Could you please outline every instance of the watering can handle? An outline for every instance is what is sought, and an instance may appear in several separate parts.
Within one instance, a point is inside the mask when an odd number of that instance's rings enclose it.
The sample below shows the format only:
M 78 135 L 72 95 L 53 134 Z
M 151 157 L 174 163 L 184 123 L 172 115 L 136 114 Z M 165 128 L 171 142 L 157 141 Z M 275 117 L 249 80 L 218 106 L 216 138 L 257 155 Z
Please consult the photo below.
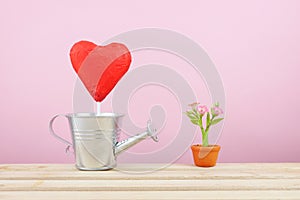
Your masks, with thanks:
M 53 128 L 53 124 L 56 118 L 62 116 L 67 118 L 67 116 L 62 114 L 60 114 L 55 116 L 54 116 L 49 123 L 49 130 L 52 135 L 59 140 L 64 143 L 68 145 L 67 150 L 71 145 L 72 147 L 72 143 L 71 143 L 65 139 L 61 137 L 55 133 Z

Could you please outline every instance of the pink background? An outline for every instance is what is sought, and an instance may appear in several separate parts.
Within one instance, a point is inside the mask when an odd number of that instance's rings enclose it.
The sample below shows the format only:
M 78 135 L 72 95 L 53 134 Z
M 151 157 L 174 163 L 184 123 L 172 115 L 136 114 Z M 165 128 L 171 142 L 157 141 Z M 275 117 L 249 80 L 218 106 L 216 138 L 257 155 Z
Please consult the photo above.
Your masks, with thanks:
M 129 1 L 81 1 L 77 0 L 63 1 L 46 1 L 30 0 L 24 1 L 8 0 L 0 2 L 0 40 L 1 44 L 0 63 L 1 113 L 0 163 L 67 163 L 75 161 L 73 156 L 64 154 L 65 145 L 54 139 L 48 132 L 48 123 L 51 117 L 58 113 L 68 113 L 73 111 L 72 104 L 73 90 L 76 78 L 68 57 L 69 50 L 74 42 L 85 39 L 99 44 L 117 34 L 134 29 L 146 27 L 155 27 L 173 30 L 188 36 L 202 46 L 214 62 L 223 80 L 226 96 L 226 120 L 222 133 L 217 142 L 222 146 L 219 162 L 300 162 L 300 128 L 299 124 L 300 100 L 299 78 L 300 56 L 300 2 L 283 0 L 255 1 L 184 1 L 184 4 L 173 1 Z M 65 137 L 69 136 L 65 121 L 61 120 L 55 125 Z M 192 158 L 189 150 L 177 162 L 192 163 Z M 135 94 L 136 102 L 143 96 L 142 92 Z M 206 101 L 208 97 L 198 96 Z M 193 143 L 200 141 L 198 136 Z M 201 87 L 194 90 L 201 91 Z M 144 116 L 140 114 L 136 119 Z

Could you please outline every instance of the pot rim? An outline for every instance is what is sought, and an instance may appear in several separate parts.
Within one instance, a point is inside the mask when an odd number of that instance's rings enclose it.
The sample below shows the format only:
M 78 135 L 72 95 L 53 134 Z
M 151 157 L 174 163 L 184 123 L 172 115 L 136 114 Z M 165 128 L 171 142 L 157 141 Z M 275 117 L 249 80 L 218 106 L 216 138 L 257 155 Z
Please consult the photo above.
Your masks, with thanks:
M 193 149 L 197 150 L 195 149 L 200 149 L 200 148 L 205 151 L 219 151 L 221 147 L 221 146 L 216 144 L 214 145 L 210 145 L 206 147 L 204 147 L 200 144 L 195 144 L 191 146 L 192 151 Z
M 194 144 L 190 146 L 200 147 L 205 148 L 207 148 L 201 145 L 203 144 Z M 221 145 L 215 144 L 211 145 L 213 144 L 208 144 L 210 145 L 206 147 L 217 147 Z

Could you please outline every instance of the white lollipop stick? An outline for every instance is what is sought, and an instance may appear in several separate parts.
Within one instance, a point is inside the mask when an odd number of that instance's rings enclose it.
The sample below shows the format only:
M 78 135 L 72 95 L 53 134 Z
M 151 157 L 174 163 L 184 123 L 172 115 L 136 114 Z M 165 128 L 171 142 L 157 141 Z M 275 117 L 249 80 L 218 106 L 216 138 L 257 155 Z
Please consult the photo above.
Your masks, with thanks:
M 97 115 L 99 116 L 101 113 L 101 107 L 100 102 L 95 103 L 97 104 Z

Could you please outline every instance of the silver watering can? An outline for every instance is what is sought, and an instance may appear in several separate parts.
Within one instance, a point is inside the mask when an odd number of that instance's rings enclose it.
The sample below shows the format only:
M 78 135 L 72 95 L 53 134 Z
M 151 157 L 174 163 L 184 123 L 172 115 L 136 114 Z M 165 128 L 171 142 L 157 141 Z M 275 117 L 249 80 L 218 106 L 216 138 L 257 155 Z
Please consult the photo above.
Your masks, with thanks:
M 123 115 L 112 113 L 101 113 L 99 116 L 94 113 L 71 113 L 73 114 L 57 115 L 52 118 L 49 124 L 49 131 L 59 140 L 68 145 L 68 149 L 72 145 L 75 152 L 76 166 L 79 170 L 108 170 L 114 168 L 116 165 L 116 156 L 127 149 L 150 136 L 155 142 L 158 142 L 158 138 L 154 135 L 155 131 L 151 127 L 151 122 L 148 122 L 146 131 L 119 142 L 117 138 L 119 130 L 118 123 L 119 125 L 119 120 Z M 68 120 L 72 135 L 72 143 L 64 139 L 56 134 L 53 129 L 53 123 L 58 116 L 65 116 Z

